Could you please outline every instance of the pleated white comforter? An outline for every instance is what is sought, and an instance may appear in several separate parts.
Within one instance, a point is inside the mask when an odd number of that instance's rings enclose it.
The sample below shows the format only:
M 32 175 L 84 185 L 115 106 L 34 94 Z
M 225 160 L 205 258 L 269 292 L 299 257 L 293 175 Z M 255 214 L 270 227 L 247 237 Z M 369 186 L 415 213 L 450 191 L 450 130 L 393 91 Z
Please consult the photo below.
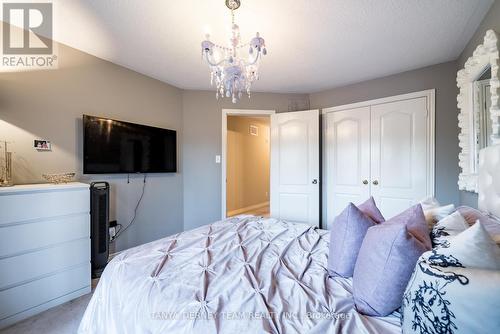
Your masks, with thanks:
M 105 269 L 80 325 L 79 333 L 113 334 L 140 333 L 304 333 L 400 333 L 400 319 L 398 313 L 382 318 L 366 317 L 356 312 L 352 299 L 352 287 L 350 279 L 327 278 L 327 262 L 329 237 L 328 232 L 305 225 L 255 217 L 238 217 L 208 225 L 172 236 L 125 251 L 111 261 Z

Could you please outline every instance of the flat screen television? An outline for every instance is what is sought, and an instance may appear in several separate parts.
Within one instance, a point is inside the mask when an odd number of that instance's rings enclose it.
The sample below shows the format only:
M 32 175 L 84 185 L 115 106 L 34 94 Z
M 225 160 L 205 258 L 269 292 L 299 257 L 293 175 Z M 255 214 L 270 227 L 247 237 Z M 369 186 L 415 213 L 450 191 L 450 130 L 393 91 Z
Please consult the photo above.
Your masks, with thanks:
M 83 115 L 83 131 L 84 141 L 83 174 L 151 173 L 175 173 L 177 169 L 177 160 L 176 131 L 114 120 L 87 115 Z

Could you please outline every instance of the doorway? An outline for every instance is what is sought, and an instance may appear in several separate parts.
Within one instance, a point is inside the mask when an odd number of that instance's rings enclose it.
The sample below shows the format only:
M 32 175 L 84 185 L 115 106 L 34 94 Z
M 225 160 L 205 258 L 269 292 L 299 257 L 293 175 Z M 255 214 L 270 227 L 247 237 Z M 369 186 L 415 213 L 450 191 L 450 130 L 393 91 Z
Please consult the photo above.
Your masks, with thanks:
M 269 116 L 251 117 L 234 115 L 227 118 L 227 159 L 226 166 L 227 170 L 226 181 L 226 216 L 230 217 L 243 214 L 248 214 L 258 216 L 269 217 L 270 169 L 270 121 Z
M 300 111 L 277 113 L 267 110 L 252 110 L 222 109 L 222 157 L 221 200 L 221 219 L 227 218 L 227 212 L 235 210 L 227 210 L 227 180 L 228 116 L 264 117 L 269 119 L 270 134 L 269 139 L 270 161 L 270 187 L 267 198 L 270 203 L 270 217 L 283 220 L 307 223 L 314 226 L 320 226 L 319 203 L 320 199 L 319 156 L 319 110 Z M 264 207 L 262 202 L 255 205 Z M 262 215 L 261 211 L 256 215 Z M 248 132 L 252 131 L 248 127 Z
M 222 139 L 223 148 L 222 153 L 222 218 L 230 217 L 245 214 L 249 214 L 257 216 L 269 217 L 270 213 L 270 117 L 275 112 L 270 110 L 223 110 Z

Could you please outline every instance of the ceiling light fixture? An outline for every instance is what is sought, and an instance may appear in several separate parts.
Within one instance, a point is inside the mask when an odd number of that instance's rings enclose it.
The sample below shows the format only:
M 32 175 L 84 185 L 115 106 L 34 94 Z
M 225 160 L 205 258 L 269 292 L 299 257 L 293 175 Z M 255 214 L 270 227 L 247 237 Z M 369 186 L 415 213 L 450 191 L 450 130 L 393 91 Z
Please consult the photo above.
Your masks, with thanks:
M 240 34 L 239 27 L 235 22 L 234 11 L 240 7 L 240 0 L 226 0 L 225 4 L 231 11 L 232 22 L 231 29 L 230 46 L 228 47 L 212 43 L 209 39 L 210 35 L 206 34 L 206 40 L 201 43 L 202 49 L 202 55 L 207 62 L 211 70 L 211 85 L 215 84 L 217 88 L 216 97 L 231 97 L 233 103 L 236 103 L 241 97 L 244 90 L 250 99 L 250 91 L 252 83 L 259 78 L 258 70 L 262 56 L 267 54 L 264 40 L 257 32 L 255 37 L 248 43 L 244 44 L 240 44 Z M 217 53 L 221 54 L 218 57 Z

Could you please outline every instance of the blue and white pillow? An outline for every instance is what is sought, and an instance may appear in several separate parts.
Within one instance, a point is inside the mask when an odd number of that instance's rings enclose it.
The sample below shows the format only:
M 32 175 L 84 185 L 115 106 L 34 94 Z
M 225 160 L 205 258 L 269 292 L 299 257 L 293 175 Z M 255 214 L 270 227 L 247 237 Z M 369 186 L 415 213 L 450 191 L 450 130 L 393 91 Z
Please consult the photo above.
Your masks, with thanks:
M 458 234 L 452 229 L 447 229 L 445 225 L 441 225 L 441 234 L 436 241 L 440 245 L 432 250 L 423 254 L 418 262 L 404 294 L 402 305 L 402 325 L 403 333 L 490 333 L 497 332 L 500 327 L 500 317 L 498 316 L 500 308 L 500 249 L 491 238 L 480 222 Z M 459 219 L 455 216 L 451 225 L 457 228 Z
M 442 246 L 447 244 L 449 239 L 459 234 L 469 228 L 469 226 L 464 217 L 457 211 L 440 220 L 432 227 L 431 236 L 432 243 L 434 247 L 438 246 Z

